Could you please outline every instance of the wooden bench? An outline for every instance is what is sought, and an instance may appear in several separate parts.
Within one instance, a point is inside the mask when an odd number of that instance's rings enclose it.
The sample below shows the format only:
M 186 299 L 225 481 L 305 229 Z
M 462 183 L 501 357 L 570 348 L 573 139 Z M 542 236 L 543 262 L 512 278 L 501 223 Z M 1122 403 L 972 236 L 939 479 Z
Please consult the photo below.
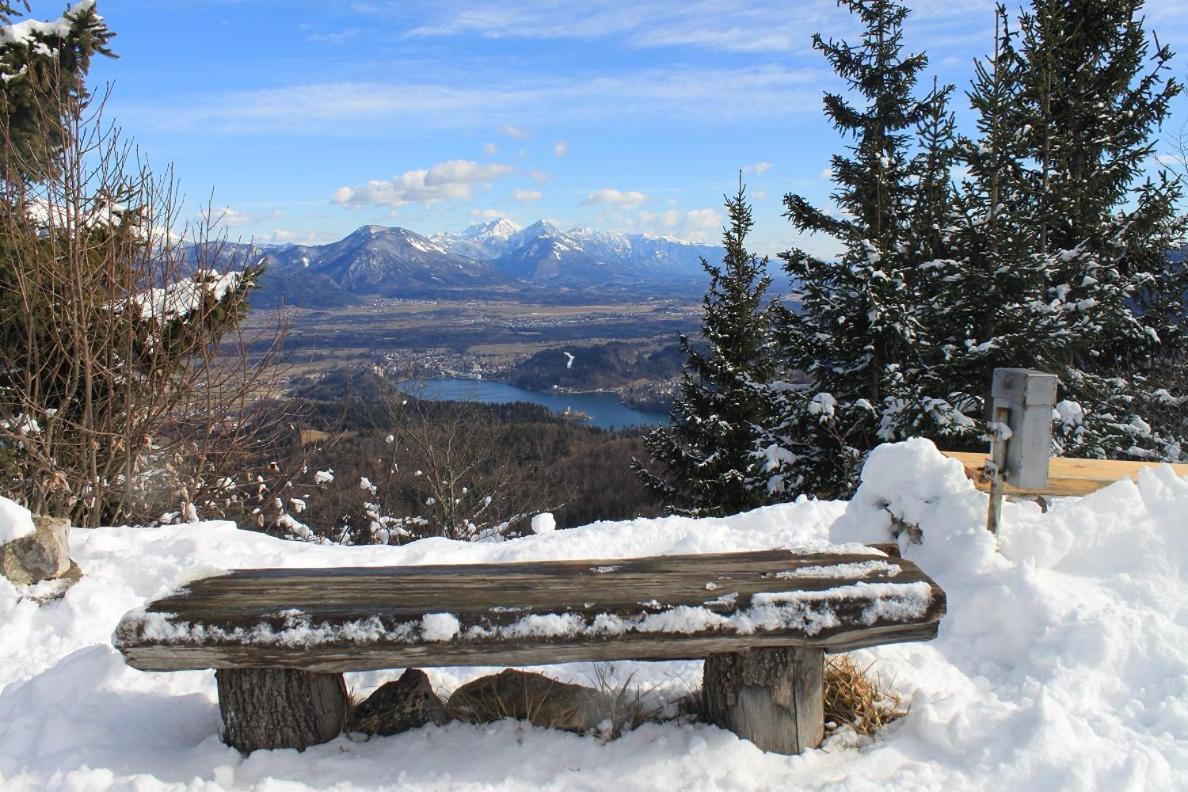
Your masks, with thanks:
M 793 754 L 818 745 L 823 735 L 822 683 L 824 654 L 888 643 L 932 639 L 945 610 L 945 593 L 911 562 L 883 554 L 802 554 L 776 549 L 770 551 L 625 559 L 435 566 L 241 570 L 203 579 L 123 617 L 112 639 L 131 666 L 151 672 L 215 668 L 226 742 L 240 749 L 306 747 L 340 734 L 347 701 L 342 672 L 407 667 L 487 665 L 519 666 L 579 661 L 705 659 L 704 694 L 708 718 L 767 750 Z
M 1066 496 L 1083 496 L 1123 479 L 1136 479 L 1141 470 L 1167 463 L 1056 457 L 1050 460 L 1048 486 L 1037 489 L 1022 489 L 1006 484 L 1004 488 L 1005 494 L 1021 497 Z M 988 458 L 988 453 L 943 451 L 944 455 L 957 460 L 963 464 L 966 474 L 980 491 L 989 491 L 990 481 L 982 472 Z M 1188 477 L 1188 464 L 1169 464 L 1178 475 Z

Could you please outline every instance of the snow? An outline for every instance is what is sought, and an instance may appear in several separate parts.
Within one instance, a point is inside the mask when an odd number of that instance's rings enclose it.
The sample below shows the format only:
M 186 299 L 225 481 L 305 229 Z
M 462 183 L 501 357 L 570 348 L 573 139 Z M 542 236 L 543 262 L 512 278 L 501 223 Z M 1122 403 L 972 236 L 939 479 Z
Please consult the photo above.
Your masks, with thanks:
M 163 287 L 155 287 L 133 297 L 143 319 L 165 322 L 178 318 L 185 318 L 212 302 L 218 303 L 225 299 L 228 293 L 240 287 L 242 273 L 236 272 L 221 274 L 212 269 L 199 272 L 192 278 L 178 281 Z
M 82 14 L 94 8 L 95 0 L 81 0 L 68 8 L 64 15 L 51 22 L 44 22 L 30 19 L 8 26 L 0 26 L 0 45 L 29 45 L 37 37 L 52 38 L 66 38 L 70 34 L 75 20 Z
M 0 496 L 0 546 L 33 534 L 35 530 L 30 511 L 11 500 Z
M 422 619 L 421 633 L 424 640 L 429 641 L 448 641 L 456 637 L 460 630 L 460 624 L 457 617 L 449 613 L 435 613 L 425 615 Z
M 532 517 L 531 524 L 531 529 L 534 534 L 541 534 L 553 532 L 556 527 L 555 519 L 552 513 L 545 512 Z
M 599 523 L 500 542 L 464 543 L 435 538 L 398 546 L 347 547 L 280 540 L 217 522 L 147 528 L 73 529 L 72 552 L 86 576 L 60 599 L 39 607 L 27 596 L 37 592 L 0 581 L 0 788 L 11 790 L 399 789 L 403 790 L 892 789 L 1098 789 L 1171 790 L 1188 788 L 1188 520 L 1188 481 L 1158 467 L 1079 499 L 1058 500 L 1045 513 L 1029 502 L 1006 502 L 998 541 L 984 530 L 986 498 L 926 440 L 877 448 L 863 471 L 862 484 L 851 503 L 802 500 L 727 518 L 668 518 Z M 259 751 L 246 758 L 221 743 L 213 672 L 143 673 L 128 667 L 109 642 L 121 615 L 193 579 L 231 568 L 456 563 L 623 557 L 784 547 L 819 548 L 826 543 L 891 539 L 946 590 L 949 609 L 935 641 L 884 646 L 855 653 L 855 663 L 878 672 L 909 704 L 909 714 L 871 742 L 845 731 L 798 758 L 764 753 L 729 732 L 702 724 L 648 724 L 611 743 L 508 721 L 487 725 L 451 724 L 358 743 L 343 737 L 305 751 Z M 604 669 L 612 686 L 629 682 L 654 700 L 676 698 L 700 684 L 700 661 L 622 663 Z M 712 611 L 730 591 L 706 593 L 706 606 L 641 614 L 634 628 L 691 629 L 727 616 Z M 408 628 L 425 640 L 464 640 L 450 614 L 431 614 Z M 511 623 L 534 636 L 579 628 L 571 616 L 526 616 Z M 498 668 L 427 669 L 440 694 Z M 592 684 L 594 666 L 578 663 L 539 668 L 561 680 Z M 909 610 L 921 606 L 925 592 L 900 585 L 878 607 Z M 397 669 L 348 675 L 348 685 L 362 695 L 400 674 Z M 750 604 L 751 618 L 804 604 L 801 594 Z M 893 559 L 872 558 L 869 572 L 880 580 L 852 585 L 894 586 Z M 294 611 L 284 615 L 295 632 L 313 627 Z M 579 629 L 610 631 L 626 626 L 609 620 Z

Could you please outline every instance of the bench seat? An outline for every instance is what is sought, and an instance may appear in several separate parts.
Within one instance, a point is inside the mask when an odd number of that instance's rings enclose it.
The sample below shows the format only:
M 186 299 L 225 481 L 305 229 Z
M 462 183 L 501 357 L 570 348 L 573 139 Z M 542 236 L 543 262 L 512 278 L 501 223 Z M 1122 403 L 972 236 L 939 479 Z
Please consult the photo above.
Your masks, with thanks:
M 220 668 L 220 697 L 227 672 L 266 669 L 341 676 L 341 672 L 393 668 L 475 665 L 534 665 L 577 661 L 691 659 L 725 655 L 741 657 L 772 649 L 817 665 L 824 653 L 934 637 L 945 610 L 945 593 L 910 561 L 875 553 L 805 553 L 770 551 L 615 559 L 426 566 L 240 570 L 202 579 L 123 617 L 112 640 L 131 666 L 148 671 Z

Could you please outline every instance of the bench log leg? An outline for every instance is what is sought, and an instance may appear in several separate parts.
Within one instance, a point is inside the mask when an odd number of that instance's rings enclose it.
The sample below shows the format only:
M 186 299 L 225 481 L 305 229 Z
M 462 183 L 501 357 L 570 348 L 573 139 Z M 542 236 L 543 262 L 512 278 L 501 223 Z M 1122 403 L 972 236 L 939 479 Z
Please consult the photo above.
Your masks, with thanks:
M 280 668 L 249 668 L 245 669 L 218 669 L 216 675 L 219 701 L 224 727 L 224 742 L 246 754 L 257 749 L 293 748 L 298 750 L 333 739 L 341 733 L 346 711 L 348 695 L 342 674 L 327 674 Z
M 730 730 L 764 750 L 784 754 L 796 754 L 819 745 L 824 735 L 823 694 L 824 651 L 820 649 L 779 647 L 754 649 L 748 652 L 713 654 L 706 658 L 703 675 L 703 692 L 706 711 L 709 721 Z

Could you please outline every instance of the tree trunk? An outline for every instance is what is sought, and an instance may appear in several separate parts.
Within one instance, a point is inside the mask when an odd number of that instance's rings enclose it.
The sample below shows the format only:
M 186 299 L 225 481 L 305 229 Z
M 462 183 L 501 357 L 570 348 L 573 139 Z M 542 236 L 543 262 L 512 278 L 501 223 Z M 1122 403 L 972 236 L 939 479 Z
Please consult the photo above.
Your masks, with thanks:
M 220 708 L 224 724 L 224 742 L 246 754 L 257 749 L 294 748 L 302 751 L 308 746 L 329 741 L 341 733 L 346 712 L 347 692 L 342 674 L 309 672 L 300 670 L 272 668 L 245 668 L 241 669 L 218 669 L 216 675 Z
M 705 659 L 703 693 L 708 720 L 750 741 L 763 750 L 786 754 L 796 754 L 819 745 L 824 734 L 823 689 L 823 649 L 779 647 L 754 649 L 745 653 L 711 654 Z

